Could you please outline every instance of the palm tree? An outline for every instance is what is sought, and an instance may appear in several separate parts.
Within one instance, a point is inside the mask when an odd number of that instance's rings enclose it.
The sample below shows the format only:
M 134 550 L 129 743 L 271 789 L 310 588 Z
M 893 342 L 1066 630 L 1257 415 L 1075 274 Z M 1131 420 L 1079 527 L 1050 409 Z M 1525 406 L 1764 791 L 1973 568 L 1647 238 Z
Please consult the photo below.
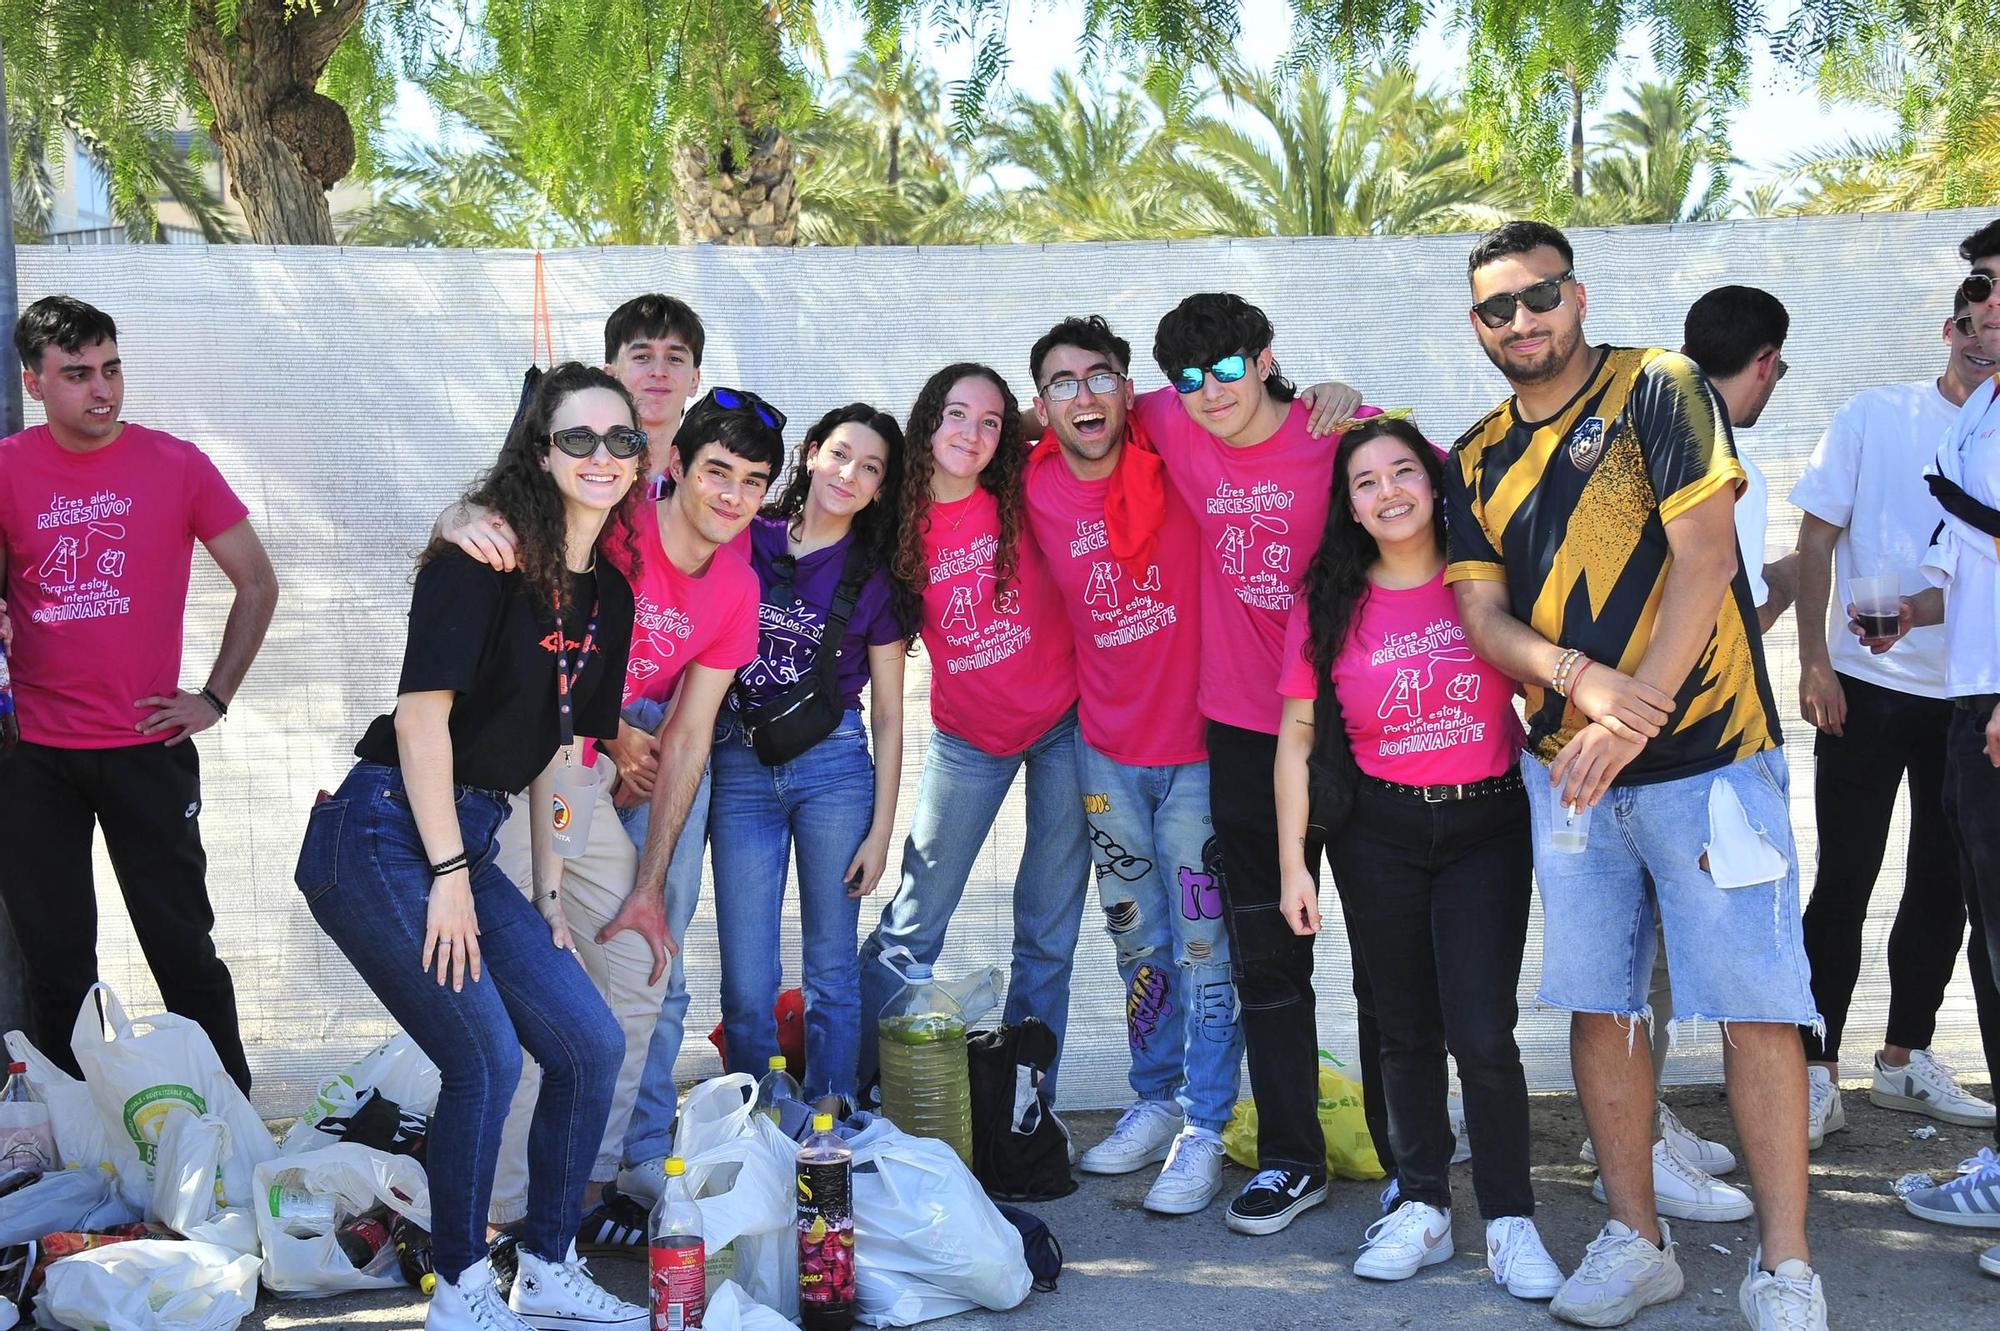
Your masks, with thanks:
M 224 243 L 241 239 L 217 194 L 209 188 L 200 168 L 195 141 L 186 153 L 179 151 L 171 135 L 134 124 L 115 146 L 71 112 L 66 103 L 47 108 L 16 103 L 10 107 L 15 238 L 20 243 L 36 243 L 49 238 L 55 199 L 70 142 L 74 142 L 107 181 L 112 214 L 132 242 L 150 242 L 165 238 L 157 203 L 167 198 L 184 208 L 209 243 Z
M 1716 104 L 1668 83 L 1648 82 L 1633 89 L 1631 107 L 1608 115 L 1600 125 L 1600 142 L 1588 151 L 1585 190 L 1572 207 L 1568 220 L 1573 225 L 1610 225 L 1702 221 L 1725 217 L 1730 209 L 1728 167 L 1735 164 L 1728 152 L 1725 121 Z
M 1788 176 L 1802 188 L 1800 212 L 1819 213 L 1883 210 L 1914 211 L 1984 205 L 2000 200 L 2000 86 L 1991 87 L 1962 105 L 1942 95 L 1938 80 L 1907 60 L 1897 58 L 1881 62 L 1870 75 L 1844 88 L 1851 99 L 1900 116 L 1900 128 L 1893 134 L 1855 137 L 1802 154 L 1788 163 Z

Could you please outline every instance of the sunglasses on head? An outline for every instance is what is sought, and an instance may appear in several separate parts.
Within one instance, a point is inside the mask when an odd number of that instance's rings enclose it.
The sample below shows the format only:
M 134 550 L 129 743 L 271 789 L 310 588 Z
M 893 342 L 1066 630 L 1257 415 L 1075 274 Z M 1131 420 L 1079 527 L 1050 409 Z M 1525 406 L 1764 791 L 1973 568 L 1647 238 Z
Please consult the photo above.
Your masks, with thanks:
M 1242 380 L 1248 372 L 1249 360 L 1245 354 L 1237 353 L 1220 359 L 1209 366 L 1184 366 L 1175 371 L 1172 376 L 1173 387 L 1181 394 L 1189 394 L 1201 390 L 1207 375 L 1212 375 L 1219 383 L 1233 383 Z
M 573 427 L 551 433 L 551 443 L 571 458 L 584 459 L 594 456 L 600 444 L 616 459 L 632 459 L 647 448 L 648 438 L 644 431 L 628 426 L 614 426 L 601 434 L 586 427 Z
M 1098 371 L 1079 379 L 1075 377 L 1065 377 L 1052 380 L 1042 388 L 1041 393 L 1046 400 L 1056 402 L 1074 400 L 1079 394 L 1080 388 L 1086 386 L 1097 396 L 1107 396 L 1115 390 L 1122 377 L 1119 373 L 1108 371 Z
M 1524 307 L 1534 314 L 1546 314 L 1562 304 L 1561 284 L 1574 278 L 1573 269 L 1557 277 L 1537 282 L 1514 292 L 1498 293 L 1477 302 L 1471 307 L 1472 311 L 1488 328 L 1498 330 L 1511 324 L 1519 307 Z
M 724 411 L 753 414 L 770 428 L 782 432 L 787 419 L 784 413 L 751 391 L 717 386 L 709 391 L 705 398 Z
M 1963 280 L 1959 289 L 1959 294 L 1967 303 L 1976 305 L 1985 303 L 1993 294 L 1995 282 L 1995 276 L 1982 271 L 1974 271 Z

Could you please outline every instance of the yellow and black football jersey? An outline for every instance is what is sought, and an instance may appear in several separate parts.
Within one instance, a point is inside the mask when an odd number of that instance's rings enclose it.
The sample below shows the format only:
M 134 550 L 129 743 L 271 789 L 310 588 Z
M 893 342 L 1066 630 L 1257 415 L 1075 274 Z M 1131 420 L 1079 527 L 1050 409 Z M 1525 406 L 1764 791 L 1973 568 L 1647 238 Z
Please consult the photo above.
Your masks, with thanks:
M 1672 557 L 1664 525 L 1725 486 L 1741 488 L 1745 481 L 1722 406 L 1696 365 L 1679 354 L 1653 349 L 1604 348 L 1591 379 L 1558 414 L 1540 423 L 1523 421 L 1511 396 L 1458 440 L 1446 469 L 1449 581 L 1488 580 L 1506 584 L 1513 613 L 1552 642 L 1634 675 L 1649 645 Z M 1725 765 L 1782 742 L 1747 577 L 1740 566 L 1703 655 L 1679 691 L 1669 724 L 1620 775 L 1617 784 L 1640 784 L 1681 778 Z M 1588 720 L 1549 688 L 1530 683 L 1525 689 L 1531 747 L 1548 763 Z

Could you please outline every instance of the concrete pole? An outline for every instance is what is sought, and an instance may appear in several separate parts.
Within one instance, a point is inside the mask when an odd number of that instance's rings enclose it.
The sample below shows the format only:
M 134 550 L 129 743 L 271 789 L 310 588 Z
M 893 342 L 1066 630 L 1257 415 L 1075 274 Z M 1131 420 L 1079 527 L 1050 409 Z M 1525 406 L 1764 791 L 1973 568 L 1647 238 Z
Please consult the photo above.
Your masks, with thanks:
M 24 428 L 21 375 L 12 337 L 18 314 L 18 293 L 13 222 L 11 151 L 6 112 L 4 51 L 0 51 L 0 172 L 4 172 L 4 188 L 0 188 L 0 322 L 5 324 L 0 330 L 0 435 L 12 435 Z M 18 944 L 4 910 L 0 910 L 0 1032 L 26 1026 L 27 1014 L 22 965 Z

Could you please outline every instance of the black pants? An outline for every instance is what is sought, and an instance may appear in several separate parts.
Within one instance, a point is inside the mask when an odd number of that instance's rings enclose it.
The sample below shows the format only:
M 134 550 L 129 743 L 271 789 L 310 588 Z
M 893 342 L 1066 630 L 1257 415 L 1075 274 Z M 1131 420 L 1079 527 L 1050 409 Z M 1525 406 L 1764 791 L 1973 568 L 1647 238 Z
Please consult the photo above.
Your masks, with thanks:
M 1276 737 L 1211 721 L 1207 734 L 1211 789 L 1211 815 L 1223 862 L 1223 891 L 1252 1092 L 1258 1110 L 1259 1166 L 1324 1173 L 1324 1137 L 1317 1117 L 1318 1053 L 1315 995 L 1312 984 L 1315 938 L 1294 934 L 1281 915 L 1274 777 Z M 1366 972 L 1356 954 L 1353 966 L 1358 1050 L 1366 1119 L 1380 1161 L 1392 1174 L 1395 1168 L 1380 1070 L 1380 1036 Z M 1307 861 L 1317 878 L 1321 847 L 1308 842 Z
M 1801 1028 L 1808 1060 L 1835 1062 L 1862 961 L 1863 933 L 1871 897 L 1883 859 L 1896 795 L 1907 770 L 1911 809 L 1903 891 L 1886 950 L 1891 993 L 1884 1043 L 1927 1049 L 1964 934 L 1966 915 L 1955 854 L 1942 812 L 1946 735 L 1954 707 L 1949 701 L 1917 697 L 1841 674 L 1848 709 L 1843 735 L 1815 734 L 1815 799 L 1819 844 L 1817 878 L 1803 917 L 1803 935 L 1815 1002 L 1825 1021 L 1825 1038 Z
M 1482 1219 L 1533 1215 L 1528 1096 L 1515 1031 L 1517 996 L 1528 922 L 1533 863 L 1528 802 L 1522 790 L 1436 804 L 1364 783 L 1331 855 L 1355 953 L 1366 957 L 1380 1034 L 1382 1074 L 1401 1197 L 1445 1209 L 1451 1206 L 1448 1172 L 1454 1143 L 1447 1112 L 1447 1050 L 1457 1062 L 1472 1142 L 1475 1192 Z
M 1973 707 L 1956 710 L 1948 732 L 1944 802 L 1945 815 L 1956 842 L 1970 928 L 1967 958 L 1989 1078 L 2000 1079 L 2000 768 L 1995 768 L 1985 754 L 1985 729 L 1997 699 L 1988 694 Z M 2000 1126 L 1995 1129 L 1996 1145 L 2000 1145 Z
M 206 859 L 199 834 L 199 765 L 194 743 L 149 743 L 110 749 L 58 749 L 22 742 L 0 766 L 0 900 L 22 945 L 32 1041 L 57 1064 L 79 1076 L 70 1047 L 71 1033 L 85 995 L 98 978 L 96 901 L 92 865 L 93 822 L 101 828 L 133 927 L 168 1010 L 198 1022 L 210 1036 L 224 1068 L 246 1092 L 251 1080 L 240 1037 L 232 980 L 210 937 L 214 919 L 205 884 Z

